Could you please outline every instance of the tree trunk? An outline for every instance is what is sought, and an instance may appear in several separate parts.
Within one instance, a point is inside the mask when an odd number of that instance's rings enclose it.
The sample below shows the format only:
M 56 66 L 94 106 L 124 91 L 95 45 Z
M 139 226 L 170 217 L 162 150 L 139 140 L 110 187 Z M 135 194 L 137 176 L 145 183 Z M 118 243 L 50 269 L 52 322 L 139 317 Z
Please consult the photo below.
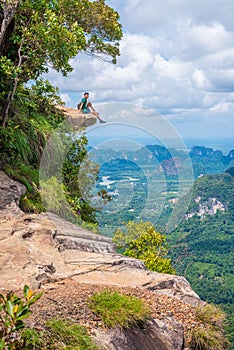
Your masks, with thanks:
M 4 128 L 6 124 L 6 120 L 9 112 L 9 109 L 14 98 L 16 90 L 18 85 L 19 79 L 17 76 L 14 80 L 12 91 L 9 91 L 5 105 L 1 113 L 2 117 L 2 127 Z M 18 56 L 19 60 L 18 63 L 17 68 L 20 68 L 22 64 L 22 60 L 23 58 L 21 54 L 21 49 L 23 42 L 24 41 L 22 41 L 19 47 L 18 52 Z
M 7 37 L 8 30 L 17 11 L 17 10 L 19 3 L 20 0 L 16 0 L 8 1 L 4 0 L 3 3 L 2 8 L 2 12 L 0 38 L 0 55 L 4 55 L 3 54 L 5 50 L 4 49 L 5 43 L 4 45 L 5 39 L 6 35 Z
M 14 98 L 14 97 L 17 87 L 19 79 L 17 78 L 15 78 L 13 87 L 12 91 L 10 91 L 8 95 L 6 104 L 5 105 L 1 114 L 2 114 L 2 127 L 4 128 L 6 125 L 6 121 L 9 111 L 10 106 Z

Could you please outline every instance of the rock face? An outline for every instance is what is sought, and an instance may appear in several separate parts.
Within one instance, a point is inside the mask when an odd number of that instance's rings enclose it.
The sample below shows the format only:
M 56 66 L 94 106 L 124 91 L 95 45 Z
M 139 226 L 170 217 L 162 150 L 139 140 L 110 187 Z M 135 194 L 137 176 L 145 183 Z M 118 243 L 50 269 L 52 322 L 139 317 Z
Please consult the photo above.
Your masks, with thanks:
M 21 211 L 18 206 L 20 196 L 25 192 L 25 187 L 9 178 L 6 174 L 0 171 L 0 289 L 14 290 L 20 288 L 25 284 L 29 284 L 33 288 L 48 288 L 48 284 L 69 278 L 79 283 L 102 284 L 112 286 L 120 286 L 139 287 L 153 291 L 158 294 L 165 294 L 196 306 L 201 301 L 184 277 L 157 273 L 147 270 L 142 261 L 126 257 L 116 253 L 115 248 L 110 238 L 95 234 L 64 220 L 53 214 L 26 214 Z M 144 329 L 137 328 L 130 331 L 122 331 L 118 330 L 105 332 L 105 337 L 100 330 L 96 336 L 97 343 L 101 344 L 100 349 L 127 350 L 131 349 L 148 350 L 178 350 L 183 349 L 183 337 L 181 333 L 181 326 L 170 318 L 162 320 L 151 320 Z
M 186 279 L 180 276 L 175 276 L 148 271 L 142 261 L 126 257 L 115 252 L 115 247 L 110 238 L 96 234 L 70 223 L 51 213 L 31 214 L 26 214 L 21 211 L 18 206 L 20 196 L 25 192 L 25 187 L 9 178 L 6 174 L 0 171 L 0 239 L 1 243 L 0 248 L 1 273 L 0 288 L 18 288 L 28 283 L 34 287 L 38 287 L 50 281 L 56 281 L 69 277 L 73 277 L 75 281 L 85 283 L 95 283 L 122 286 L 141 286 L 147 289 L 173 296 L 187 302 L 196 304 L 199 298 L 190 286 Z
M 95 339 L 96 344 L 100 346 L 100 349 L 105 350 L 129 350 L 133 349 L 146 350 L 183 350 L 183 329 L 181 325 L 172 318 L 168 318 L 164 321 L 158 320 L 149 320 L 144 327 L 145 328 L 135 327 L 128 329 L 123 330 L 119 329 L 113 329 L 108 331 L 96 330 Z
M 60 105 L 56 105 L 56 108 L 63 113 L 67 120 L 73 127 L 76 130 L 82 127 L 87 127 L 95 124 L 97 120 L 97 118 L 92 114 L 83 114 L 76 109 L 72 108 L 65 107 Z

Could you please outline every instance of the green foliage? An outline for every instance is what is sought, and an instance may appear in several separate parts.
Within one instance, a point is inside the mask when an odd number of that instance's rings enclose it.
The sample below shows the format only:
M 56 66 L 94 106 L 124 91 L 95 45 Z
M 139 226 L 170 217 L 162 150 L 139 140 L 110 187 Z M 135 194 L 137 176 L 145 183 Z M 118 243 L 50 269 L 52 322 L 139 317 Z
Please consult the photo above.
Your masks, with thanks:
M 164 273 L 174 274 L 175 272 L 171 265 L 170 259 L 166 258 L 167 253 L 168 253 L 166 241 L 166 236 L 161 234 L 156 231 L 153 225 L 149 222 L 145 222 L 141 221 L 138 223 L 133 221 L 129 221 L 125 226 L 125 230 L 117 229 L 114 235 L 113 240 L 117 247 L 118 248 L 123 250 L 123 254 L 128 256 L 142 260 L 145 264 L 148 269 L 159 272 Z
M 227 313 L 227 325 L 225 326 L 234 347 L 234 336 L 233 332 L 234 318 L 234 311 L 233 306 L 234 300 L 234 296 L 233 292 L 234 288 L 233 266 L 234 256 L 233 248 L 234 244 L 234 182 L 233 177 L 227 173 L 226 174 L 210 175 L 206 175 L 196 181 L 194 185 L 190 206 L 188 212 L 194 212 L 194 216 L 181 222 L 179 226 L 168 237 L 173 247 L 171 251 L 171 257 L 178 273 L 185 276 L 188 280 L 193 288 L 203 300 L 220 305 Z M 198 205 L 194 199 L 199 198 L 201 203 L 208 203 L 209 198 L 217 198 L 225 207 L 224 213 L 219 211 L 214 215 L 206 214 L 203 218 L 197 215 Z
M 97 348 L 96 347 L 91 340 L 87 333 L 86 329 L 82 326 L 75 324 L 72 323 L 68 321 L 53 319 L 49 321 L 48 320 L 47 325 L 54 336 L 58 342 L 66 344 L 65 348 L 60 346 L 59 348 L 63 348 L 69 350 L 94 350 Z
M 14 102 L 14 106 L 15 112 L 11 119 L 5 128 L 0 128 L 0 152 L 2 155 L 2 167 L 6 163 L 14 166 L 21 163 L 33 165 L 34 167 L 38 165 L 40 160 L 41 154 L 47 140 L 53 129 L 61 123 L 64 119 L 53 108 L 51 103 L 56 99 L 55 91 L 54 93 L 43 94 L 42 87 L 44 83 L 40 83 L 41 88 L 31 93 L 31 90 L 27 88 L 22 88 L 18 93 Z M 46 86 L 44 90 L 48 91 L 50 87 Z
M 52 102 L 57 100 L 56 90 L 51 87 L 49 83 L 40 81 L 33 87 L 33 92 L 27 88 L 21 89 L 14 102 L 14 106 L 16 113 L 5 128 L 0 128 L 0 168 L 4 170 L 10 177 L 24 184 L 27 189 L 27 193 L 21 198 L 20 205 L 23 210 L 27 212 L 39 212 L 44 211 L 44 207 L 41 201 L 41 197 L 38 189 L 39 181 L 38 168 L 42 152 L 48 138 L 51 134 L 56 126 L 60 125 L 64 118 L 55 111 Z
M 204 305 L 199 305 L 196 310 L 196 319 L 200 321 L 204 324 L 207 324 L 214 327 L 218 329 L 222 328 L 223 322 L 225 320 L 226 316 L 222 309 L 212 304 L 206 304 Z
M 63 173 L 63 182 L 67 197 L 67 199 L 73 210 L 84 221 L 90 222 L 95 224 L 96 222 L 95 210 L 89 205 L 88 200 L 90 196 L 90 192 L 96 180 L 99 168 L 95 163 L 91 162 L 88 158 L 87 145 L 88 141 L 83 131 L 80 136 L 80 137 L 73 141 L 71 146 L 68 151 L 64 162 L 62 171 Z
M 113 327 L 128 328 L 140 324 L 144 323 L 150 315 L 150 311 L 147 307 L 142 300 L 132 296 L 128 296 L 120 293 L 116 291 L 107 290 L 94 294 L 91 298 L 89 305 L 93 312 L 99 316 L 106 327 Z
M 61 217 L 65 217 L 68 219 L 70 208 L 65 196 L 65 189 L 63 184 L 59 182 L 57 178 L 56 177 L 52 177 L 47 180 L 42 182 L 41 183 L 41 189 L 40 191 L 47 211 L 54 213 L 61 216 Z
M 97 350 L 97 348 L 91 339 L 87 332 L 86 328 L 78 324 L 73 323 L 69 321 L 58 319 L 51 319 L 45 323 L 46 325 L 43 331 L 29 328 L 22 331 L 21 334 L 21 347 L 18 349 L 22 349 L 47 350 L 63 350 L 61 349 L 70 350 Z
M 23 320 L 29 317 L 31 313 L 30 306 L 32 305 L 42 296 L 43 292 L 37 293 L 33 292 L 26 284 L 23 289 L 24 298 L 20 298 L 12 292 L 5 295 L 0 293 L 0 349 L 15 349 L 15 345 L 18 343 L 18 339 L 15 340 L 13 333 L 18 331 L 23 328 L 24 328 L 24 324 Z
M 27 190 L 25 194 L 21 197 L 20 202 L 20 208 L 25 212 L 32 212 L 39 213 L 46 210 L 45 209 L 42 203 L 40 193 L 38 189 L 39 182 L 38 177 L 38 170 L 28 165 L 22 164 L 17 165 L 17 163 L 14 168 L 8 166 L 4 169 L 7 174 L 13 179 L 18 181 L 25 185 Z
M 43 349 L 43 347 L 45 344 L 44 332 L 40 332 L 35 329 L 27 328 L 25 328 L 21 333 L 21 342 L 23 346 L 24 349 L 28 349 L 33 348 L 34 350 L 39 349 Z
M 205 328 L 202 326 L 194 328 L 191 332 L 190 337 L 191 337 L 190 344 L 190 349 L 195 350 L 222 350 L 227 349 L 227 345 L 228 345 L 224 338 L 223 334 L 216 330 L 211 327 L 205 327 Z
M 196 320 L 200 321 L 199 326 L 196 326 L 190 330 L 188 334 L 188 338 L 189 348 L 196 350 L 225 350 L 229 344 L 225 336 L 223 329 L 223 322 L 225 318 L 225 315 L 220 308 L 216 307 L 213 305 L 206 304 L 205 306 L 198 306 L 196 310 Z

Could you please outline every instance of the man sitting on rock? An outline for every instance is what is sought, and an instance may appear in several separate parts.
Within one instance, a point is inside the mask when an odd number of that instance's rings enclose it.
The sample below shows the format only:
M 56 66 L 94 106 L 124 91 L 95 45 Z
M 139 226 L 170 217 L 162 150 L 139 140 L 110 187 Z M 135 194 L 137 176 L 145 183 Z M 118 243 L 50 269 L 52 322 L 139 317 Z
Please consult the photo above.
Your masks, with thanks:
M 90 93 L 86 92 L 85 91 L 84 96 L 81 101 L 77 106 L 78 110 L 83 113 L 88 114 L 94 114 L 96 117 L 100 122 L 101 123 L 107 123 L 99 117 L 99 113 L 95 110 L 91 102 L 88 102 L 89 94 Z

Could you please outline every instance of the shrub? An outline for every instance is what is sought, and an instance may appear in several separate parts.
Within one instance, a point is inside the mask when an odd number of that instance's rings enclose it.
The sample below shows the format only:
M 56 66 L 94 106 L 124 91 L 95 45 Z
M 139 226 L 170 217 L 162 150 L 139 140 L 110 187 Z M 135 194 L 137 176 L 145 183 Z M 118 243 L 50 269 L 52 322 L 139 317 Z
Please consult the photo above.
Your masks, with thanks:
M 92 311 L 100 317 L 105 326 L 110 327 L 114 327 L 127 328 L 135 325 L 144 323 L 150 315 L 150 311 L 147 307 L 142 300 L 132 296 L 128 296 L 115 291 L 106 290 L 95 294 L 91 298 L 89 305 Z
M 24 298 L 21 298 L 14 294 L 12 291 L 5 295 L 0 294 L 0 350 L 5 349 L 15 349 L 15 346 L 18 342 L 18 338 L 13 336 L 13 333 L 18 331 L 23 328 L 24 328 L 24 324 L 23 320 L 29 317 L 31 313 L 30 306 L 33 304 L 42 296 L 43 292 L 38 293 L 34 292 L 26 285 L 23 287 Z
M 113 239 L 114 242 L 121 251 L 123 251 L 123 254 L 130 257 L 142 260 L 147 268 L 151 270 L 163 273 L 175 274 L 175 271 L 171 265 L 171 262 L 169 258 L 166 258 L 167 253 L 168 253 L 166 241 L 166 236 L 156 231 L 153 225 L 149 222 L 140 221 L 140 222 L 129 221 L 125 226 L 123 230 L 119 229 L 115 233 Z

